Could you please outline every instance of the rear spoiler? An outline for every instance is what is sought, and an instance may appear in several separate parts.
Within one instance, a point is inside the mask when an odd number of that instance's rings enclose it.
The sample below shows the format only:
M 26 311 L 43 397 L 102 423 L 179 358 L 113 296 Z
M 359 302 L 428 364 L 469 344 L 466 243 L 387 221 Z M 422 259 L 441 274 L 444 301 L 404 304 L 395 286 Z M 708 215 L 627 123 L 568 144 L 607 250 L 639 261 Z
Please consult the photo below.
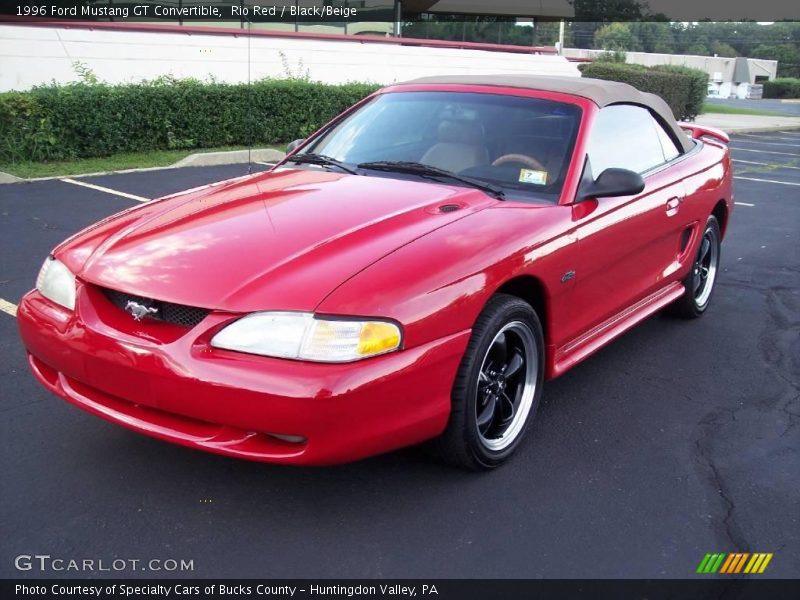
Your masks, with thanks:
M 694 139 L 700 139 L 704 137 L 710 137 L 715 140 L 727 144 L 731 141 L 727 133 L 720 129 L 712 127 L 683 122 L 679 122 L 678 125 L 683 129 Z

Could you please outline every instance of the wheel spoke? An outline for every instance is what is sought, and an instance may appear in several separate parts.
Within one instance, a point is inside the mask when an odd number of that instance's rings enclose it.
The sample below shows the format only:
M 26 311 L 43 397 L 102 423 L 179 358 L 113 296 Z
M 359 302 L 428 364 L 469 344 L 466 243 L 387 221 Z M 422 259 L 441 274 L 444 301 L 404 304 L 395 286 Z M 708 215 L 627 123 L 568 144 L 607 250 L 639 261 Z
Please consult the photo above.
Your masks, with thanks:
M 504 374 L 505 374 L 506 378 L 510 378 L 514 376 L 519 373 L 521 369 L 524 364 L 524 360 L 519 350 L 515 350 L 509 362 Z
M 500 405 L 499 410 L 501 417 L 501 422 L 504 424 L 509 422 L 513 419 L 515 412 L 515 405 L 506 393 L 504 391 L 498 401 Z
M 698 274 L 694 276 L 693 281 L 693 293 L 696 294 L 700 288 L 702 284 L 703 280 L 701 276 Z
M 494 419 L 497 407 L 497 401 L 495 396 L 491 396 L 485 406 L 478 415 L 477 420 L 477 424 L 480 431 L 485 434 L 489 428 Z
M 700 251 L 700 255 L 697 263 L 702 263 L 705 259 L 709 251 L 711 246 L 711 242 L 708 237 L 704 237 L 703 240 Z
M 505 334 L 500 334 L 496 339 L 490 350 L 491 355 L 493 359 L 493 364 L 500 366 L 507 363 L 508 347 Z

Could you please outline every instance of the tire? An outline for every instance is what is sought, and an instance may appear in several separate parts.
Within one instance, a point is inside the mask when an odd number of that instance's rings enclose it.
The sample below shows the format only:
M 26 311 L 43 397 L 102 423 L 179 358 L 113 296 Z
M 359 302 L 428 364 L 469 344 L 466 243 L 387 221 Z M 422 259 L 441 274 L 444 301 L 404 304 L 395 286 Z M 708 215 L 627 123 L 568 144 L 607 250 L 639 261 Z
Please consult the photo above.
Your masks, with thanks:
M 716 218 L 712 214 L 706 222 L 701 241 L 691 269 L 683 281 L 685 289 L 684 294 L 668 307 L 668 312 L 674 316 L 690 319 L 701 317 L 709 307 L 713 293 L 718 272 L 721 252 L 721 238 L 719 224 Z
M 487 470 L 498 466 L 509 458 L 519 446 L 529 425 L 533 420 L 540 401 L 544 370 L 544 341 L 541 324 L 537 315 L 529 304 L 514 296 L 499 293 L 491 298 L 477 319 L 464 356 L 460 364 L 451 395 L 452 407 L 447 429 L 434 443 L 438 454 L 450 463 L 473 470 Z

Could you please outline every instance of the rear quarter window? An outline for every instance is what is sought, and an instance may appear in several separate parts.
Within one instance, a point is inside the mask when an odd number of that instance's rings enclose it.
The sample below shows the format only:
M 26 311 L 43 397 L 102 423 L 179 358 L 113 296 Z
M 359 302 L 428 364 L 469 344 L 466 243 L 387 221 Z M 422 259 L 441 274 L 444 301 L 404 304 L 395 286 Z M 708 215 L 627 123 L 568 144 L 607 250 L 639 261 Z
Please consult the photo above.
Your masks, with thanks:
M 589 137 L 587 153 L 595 177 L 608 168 L 622 168 L 631 170 L 641 174 L 675 158 L 680 154 L 678 148 L 661 125 L 648 110 L 640 106 L 620 104 L 605 107 L 599 113 Z

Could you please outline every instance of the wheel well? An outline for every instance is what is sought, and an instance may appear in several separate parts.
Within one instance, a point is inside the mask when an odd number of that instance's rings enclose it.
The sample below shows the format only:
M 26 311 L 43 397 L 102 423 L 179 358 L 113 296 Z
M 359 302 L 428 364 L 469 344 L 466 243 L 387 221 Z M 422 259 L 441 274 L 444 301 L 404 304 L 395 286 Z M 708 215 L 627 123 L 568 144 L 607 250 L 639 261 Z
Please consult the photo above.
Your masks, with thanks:
M 548 314 L 545 289 L 541 281 L 533 276 L 526 275 L 513 278 L 505 283 L 497 289 L 495 293 L 502 293 L 515 296 L 529 303 L 534 309 L 539 317 L 543 330 L 546 339 L 548 339 Z
M 724 237 L 726 229 L 728 216 L 728 211 L 727 206 L 724 200 L 720 200 L 715 206 L 712 213 L 716 218 L 719 223 L 721 235 Z

